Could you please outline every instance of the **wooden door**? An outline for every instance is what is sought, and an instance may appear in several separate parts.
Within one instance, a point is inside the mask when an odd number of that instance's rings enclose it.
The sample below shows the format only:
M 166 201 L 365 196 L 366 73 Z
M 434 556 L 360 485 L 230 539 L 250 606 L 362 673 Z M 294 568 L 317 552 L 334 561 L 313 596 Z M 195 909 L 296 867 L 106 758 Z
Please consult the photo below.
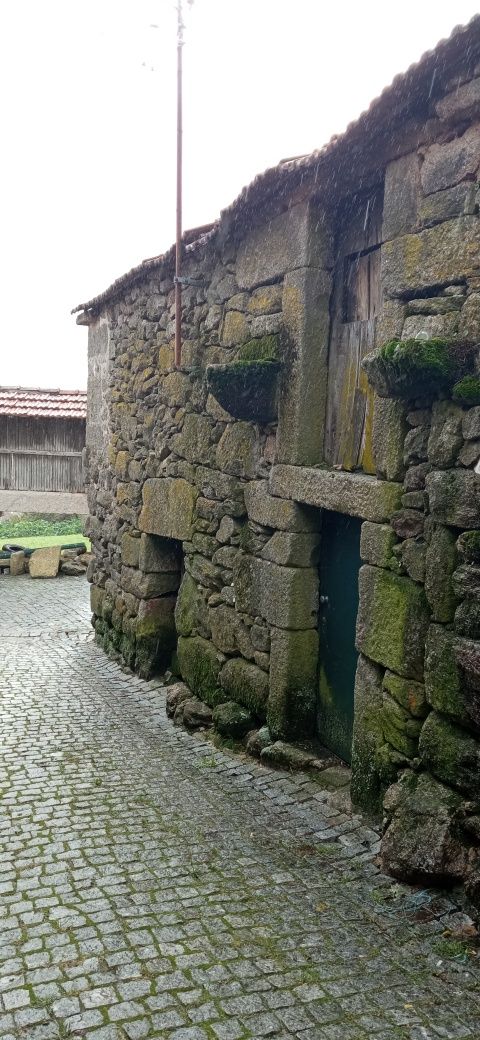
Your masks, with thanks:
M 323 744 L 348 763 L 351 759 L 354 709 L 354 690 L 357 656 L 355 645 L 356 623 L 358 608 L 358 574 L 360 566 L 360 538 L 361 520 L 338 513 L 324 512 L 322 524 L 321 559 L 319 571 L 320 583 L 319 645 L 319 680 L 317 722 L 318 736 Z
M 362 196 L 355 196 L 344 203 L 338 219 L 332 319 L 330 340 L 325 459 L 330 466 L 348 470 L 361 469 L 369 473 L 375 473 L 372 451 L 373 392 L 369 387 L 361 365 L 362 358 L 375 347 L 376 320 L 381 308 L 380 258 L 383 187 Z

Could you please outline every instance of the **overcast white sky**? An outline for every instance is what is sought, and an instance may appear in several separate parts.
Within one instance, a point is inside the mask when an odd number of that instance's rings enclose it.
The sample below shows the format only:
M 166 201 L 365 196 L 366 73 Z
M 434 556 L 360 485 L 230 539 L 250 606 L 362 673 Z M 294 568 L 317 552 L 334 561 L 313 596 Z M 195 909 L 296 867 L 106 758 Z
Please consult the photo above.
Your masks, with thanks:
M 146 257 L 162 252 L 173 242 L 175 222 L 175 0 L 0 0 L 0 67 L 2 163 L 0 273 L 1 293 L 2 385 L 85 387 L 87 330 L 76 326 L 71 307 L 106 288 L 113 279 Z M 312 151 L 357 116 L 393 77 L 480 9 L 478 0 L 405 0 L 400 4 L 371 0 L 197 0 L 187 15 L 184 92 L 184 227 L 199 225 L 213 219 L 257 173 L 285 157 Z

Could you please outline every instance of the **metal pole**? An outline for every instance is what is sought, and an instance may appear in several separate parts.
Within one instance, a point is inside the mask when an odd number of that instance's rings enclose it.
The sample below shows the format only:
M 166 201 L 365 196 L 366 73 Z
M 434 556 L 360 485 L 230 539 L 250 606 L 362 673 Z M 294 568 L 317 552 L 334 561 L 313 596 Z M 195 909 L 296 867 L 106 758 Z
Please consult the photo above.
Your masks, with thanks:
M 182 330 L 181 309 L 182 303 L 181 278 L 182 217 L 182 77 L 183 20 L 182 15 L 182 0 L 177 0 L 177 168 L 176 197 L 176 250 L 175 273 L 175 368 L 181 367 L 182 344 Z

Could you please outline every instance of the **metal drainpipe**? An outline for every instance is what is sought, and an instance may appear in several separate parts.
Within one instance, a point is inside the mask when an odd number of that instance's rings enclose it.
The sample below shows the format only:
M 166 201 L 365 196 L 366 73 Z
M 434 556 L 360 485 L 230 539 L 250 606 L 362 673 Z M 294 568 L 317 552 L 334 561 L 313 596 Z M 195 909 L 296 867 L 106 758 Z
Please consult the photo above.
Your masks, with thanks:
M 177 0 L 177 168 L 176 197 L 176 250 L 175 273 L 175 346 L 174 364 L 177 369 L 181 367 L 182 351 L 182 319 L 181 312 L 182 302 L 181 279 L 182 216 L 182 75 L 183 22 L 182 15 L 182 0 Z

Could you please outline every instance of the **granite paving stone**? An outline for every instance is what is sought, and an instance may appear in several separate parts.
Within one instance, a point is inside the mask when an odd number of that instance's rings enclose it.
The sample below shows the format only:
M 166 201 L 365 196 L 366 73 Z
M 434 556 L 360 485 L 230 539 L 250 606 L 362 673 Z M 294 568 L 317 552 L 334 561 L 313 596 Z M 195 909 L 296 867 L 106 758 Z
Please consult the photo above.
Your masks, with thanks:
M 254 1040 L 265 1036 L 281 1040 L 480 1040 L 480 959 L 471 944 L 456 938 L 467 919 L 454 894 L 414 889 L 383 875 L 377 861 L 379 835 L 370 822 L 344 809 L 309 776 L 278 771 L 212 746 L 204 734 L 189 734 L 166 719 L 163 681 L 143 681 L 107 658 L 92 638 L 86 581 L 81 578 L 36 579 L 0 576 L 0 1040 L 59 1040 L 71 1036 L 96 1040 Z

